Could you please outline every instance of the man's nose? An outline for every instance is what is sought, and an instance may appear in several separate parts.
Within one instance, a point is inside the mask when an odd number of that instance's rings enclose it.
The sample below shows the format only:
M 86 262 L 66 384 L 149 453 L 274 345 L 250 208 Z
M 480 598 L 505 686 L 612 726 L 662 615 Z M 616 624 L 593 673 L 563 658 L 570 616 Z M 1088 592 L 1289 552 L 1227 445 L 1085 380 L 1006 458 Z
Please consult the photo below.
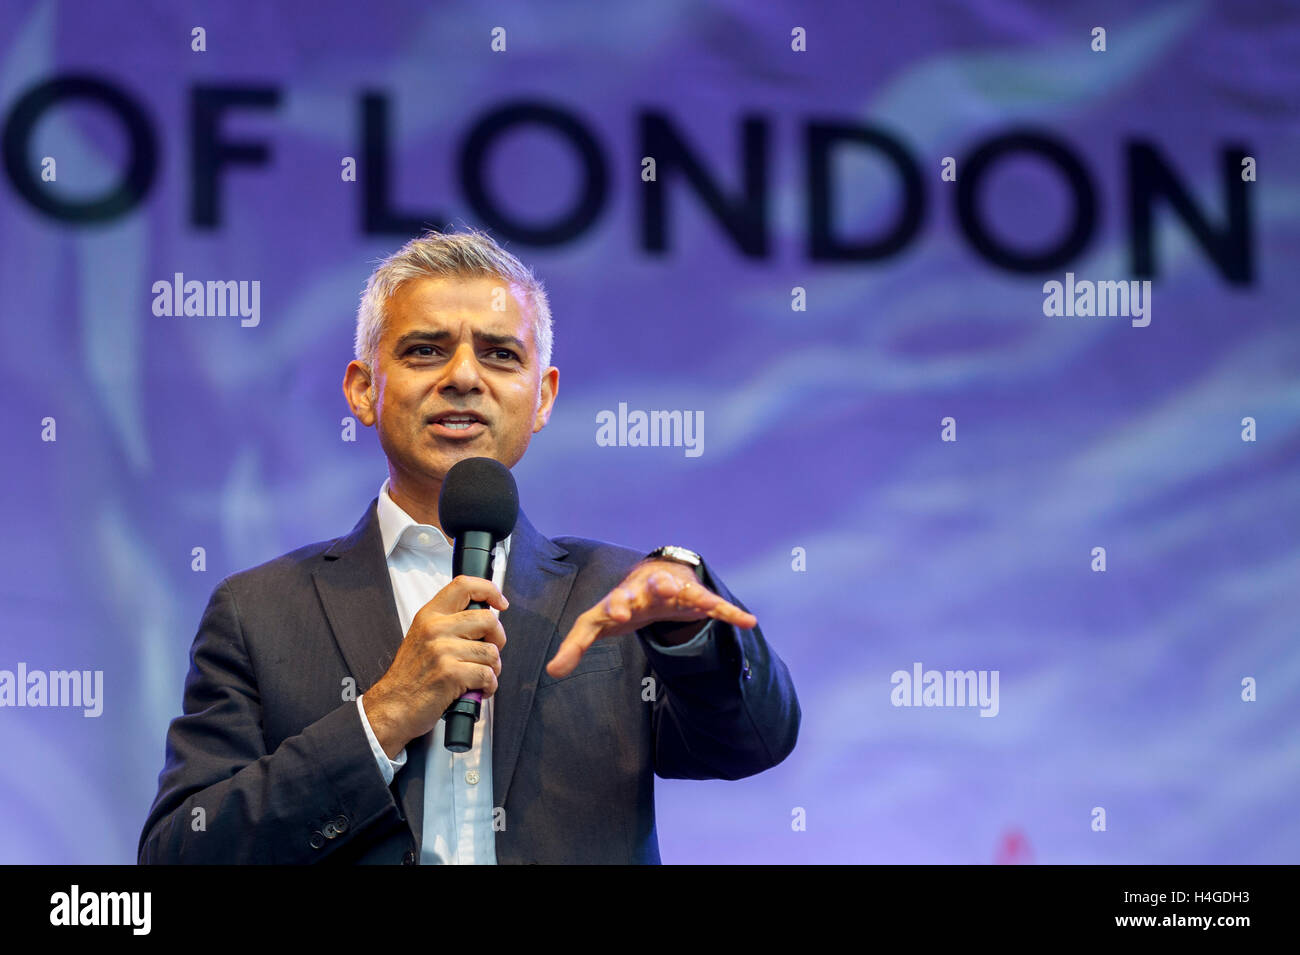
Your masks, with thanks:
M 480 367 L 472 348 L 469 344 L 463 344 L 457 347 L 449 359 L 445 372 L 444 381 L 444 386 L 452 386 L 460 390 L 469 390 L 477 386 L 480 381 Z

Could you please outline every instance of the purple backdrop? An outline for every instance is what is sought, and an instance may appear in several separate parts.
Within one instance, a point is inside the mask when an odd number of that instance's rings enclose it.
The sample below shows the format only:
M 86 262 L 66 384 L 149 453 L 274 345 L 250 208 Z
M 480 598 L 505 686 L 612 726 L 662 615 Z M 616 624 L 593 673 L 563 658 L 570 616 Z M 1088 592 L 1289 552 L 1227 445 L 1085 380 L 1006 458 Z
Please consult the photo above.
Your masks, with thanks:
M 202 608 L 220 578 L 303 544 L 349 531 L 385 476 L 374 433 L 342 441 L 342 381 L 359 292 L 373 264 L 425 223 L 484 226 L 537 271 L 550 288 L 561 382 L 555 415 L 515 470 L 523 504 L 538 529 L 646 547 L 677 541 L 705 553 L 790 667 L 804 710 L 800 746 L 780 767 L 742 782 L 657 781 L 659 832 L 664 861 L 1253 863 L 1297 861 L 1300 517 L 1300 337 L 1296 329 L 1300 208 L 1300 11 L 1285 3 L 1097 3 L 1085 11 L 1010 2 L 807 9 L 801 4 L 363 4 L 332 11 L 264 5 L 4 2 L 0 99 L 6 161 L 0 192 L 6 488 L 0 669 L 102 670 L 103 710 L 0 707 L 0 862 L 133 862 Z M 152 314 L 153 282 L 186 278 L 260 282 L 259 322 Z M 598 446 L 596 414 L 620 406 L 702 413 L 703 449 Z M 1044 315 L 1044 282 L 1151 280 L 1150 322 Z M 913 668 L 997 673 L 997 708 L 897 705 L 893 675 Z M 893 236 L 896 247 L 838 261 L 825 250 Z M 850 127 L 822 170 L 815 132 Z M 643 156 L 657 159 L 657 183 L 642 181 Z M 812 221 L 824 187 L 830 225 Z

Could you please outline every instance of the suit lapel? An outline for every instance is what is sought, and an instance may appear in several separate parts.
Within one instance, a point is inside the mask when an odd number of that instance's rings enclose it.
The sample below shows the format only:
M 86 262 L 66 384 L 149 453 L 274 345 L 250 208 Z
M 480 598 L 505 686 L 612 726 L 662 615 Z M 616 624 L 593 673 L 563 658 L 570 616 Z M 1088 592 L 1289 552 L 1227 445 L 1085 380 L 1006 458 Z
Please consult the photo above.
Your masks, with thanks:
M 494 806 L 504 806 L 533 702 L 536 686 L 575 578 L 576 567 L 562 559 L 568 552 L 536 531 L 521 510 L 512 534 L 503 591 L 511 605 L 499 615 L 507 640 L 493 713 L 492 764 Z M 333 634 L 361 693 L 383 677 L 404 638 L 387 568 L 375 499 L 351 533 L 328 548 L 313 578 Z M 428 746 L 442 743 L 426 735 L 407 744 L 408 761 L 392 783 L 419 850 L 422 844 L 425 772 Z
M 575 578 L 576 566 L 561 559 L 568 552 L 536 531 L 521 510 L 512 535 L 502 591 L 511 605 L 499 616 L 508 641 L 502 653 L 502 667 L 494 700 L 492 752 L 493 794 L 495 807 L 504 806 L 531 710 L 537 683 Z
M 323 555 L 323 562 L 312 576 L 337 644 L 357 684 L 358 694 L 363 693 L 384 675 L 404 637 L 387 568 L 376 507 L 377 497 L 349 535 L 338 540 Z M 393 786 L 418 847 L 422 838 L 427 735 L 407 744 L 407 763 L 395 776 Z
M 323 555 L 323 562 L 312 575 L 336 640 L 361 692 L 370 687 L 385 673 L 404 637 L 401 627 L 383 550 L 375 499 L 351 533 L 335 542 Z

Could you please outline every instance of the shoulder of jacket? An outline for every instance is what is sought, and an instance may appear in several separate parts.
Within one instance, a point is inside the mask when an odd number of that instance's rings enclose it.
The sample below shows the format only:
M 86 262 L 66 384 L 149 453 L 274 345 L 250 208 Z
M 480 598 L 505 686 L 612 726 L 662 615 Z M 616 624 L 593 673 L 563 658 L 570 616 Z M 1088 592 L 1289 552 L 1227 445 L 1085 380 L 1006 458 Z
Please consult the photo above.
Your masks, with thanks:
M 229 574 L 221 583 L 232 588 L 263 585 L 280 579 L 295 577 L 307 578 L 320 563 L 321 557 L 343 537 L 308 544 L 249 568 Z
M 602 540 L 572 536 L 554 537 L 553 542 L 568 551 L 570 557 L 579 563 L 587 563 L 593 560 L 614 563 L 634 563 L 645 556 L 645 552 L 622 545 Z

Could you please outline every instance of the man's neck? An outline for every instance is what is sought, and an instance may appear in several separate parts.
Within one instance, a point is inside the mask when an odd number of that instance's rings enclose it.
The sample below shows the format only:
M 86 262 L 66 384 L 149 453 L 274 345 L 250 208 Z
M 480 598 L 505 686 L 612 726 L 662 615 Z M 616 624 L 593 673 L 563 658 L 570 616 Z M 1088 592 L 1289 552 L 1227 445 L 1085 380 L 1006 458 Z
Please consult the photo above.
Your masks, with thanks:
M 438 511 L 438 504 L 441 488 L 441 483 L 410 482 L 390 471 L 388 490 L 393 502 L 418 523 L 432 525 L 442 531 Z

